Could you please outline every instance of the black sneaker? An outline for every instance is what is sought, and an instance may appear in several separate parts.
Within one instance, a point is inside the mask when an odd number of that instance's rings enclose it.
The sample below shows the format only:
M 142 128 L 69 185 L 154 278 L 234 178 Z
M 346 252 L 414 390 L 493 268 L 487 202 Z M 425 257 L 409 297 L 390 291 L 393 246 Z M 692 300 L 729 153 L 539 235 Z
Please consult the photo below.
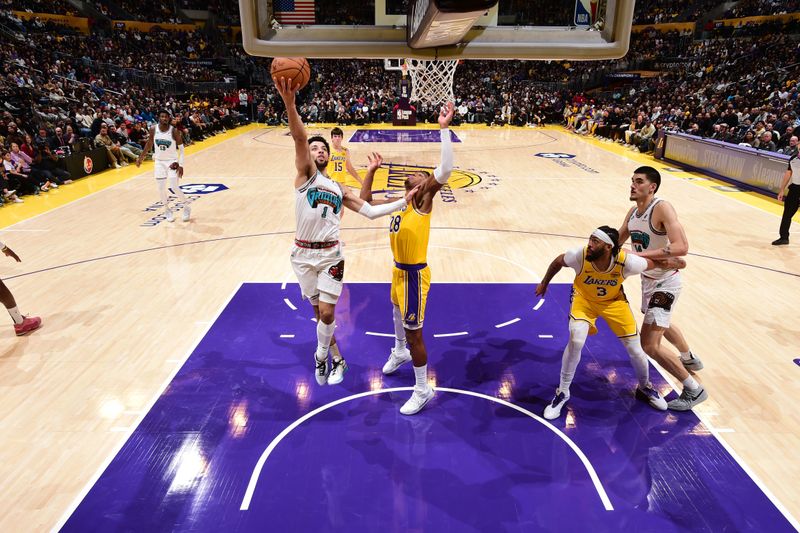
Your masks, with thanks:
M 789 243 L 789 239 L 779 238 L 771 243 L 773 246 L 788 245 Z

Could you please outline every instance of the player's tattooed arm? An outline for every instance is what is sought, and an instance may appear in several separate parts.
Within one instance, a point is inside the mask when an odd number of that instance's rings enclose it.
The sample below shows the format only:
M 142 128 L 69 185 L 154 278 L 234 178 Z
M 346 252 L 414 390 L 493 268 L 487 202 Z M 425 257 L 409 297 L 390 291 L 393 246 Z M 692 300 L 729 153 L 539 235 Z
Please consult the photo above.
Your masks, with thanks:
M 561 254 L 552 261 L 544 277 L 538 285 L 537 285 L 535 293 L 538 296 L 543 296 L 546 292 L 550 282 L 555 275 L 564 267 L 567 265 L 564 259 L 565 254 Z

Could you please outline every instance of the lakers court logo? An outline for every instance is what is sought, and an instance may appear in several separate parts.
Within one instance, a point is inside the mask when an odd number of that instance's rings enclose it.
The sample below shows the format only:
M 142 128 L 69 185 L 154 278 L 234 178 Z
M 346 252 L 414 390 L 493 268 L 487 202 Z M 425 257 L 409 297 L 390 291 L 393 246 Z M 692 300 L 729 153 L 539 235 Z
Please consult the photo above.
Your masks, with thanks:
M 433 172 L 433 167 L 396 164 L 389 163 L 382 166 L 375 174 L 373 188 L 373 193 L 385 193 L 389 196 L 400 195 L 405 189 L 405 181 L 416 172 Z M 441 189 L 440 196 L 445 203 L 456 202 L 453 190 L 462 188 L 466 192 L 474 192 L 478 189 L 487 189 L 497 184 L 499 180 L 494 176 L 490 176 L 488 180 L 472 170 L 466 170 L 454 169 L 446 185 Z M 357 188 L 360 186 L 352 177 L 348 176 L 346 185 Z M 361 176 L 366 175 L 366 170 L 358 170 Z M 481 183 L 485 184 L 479 187 Z

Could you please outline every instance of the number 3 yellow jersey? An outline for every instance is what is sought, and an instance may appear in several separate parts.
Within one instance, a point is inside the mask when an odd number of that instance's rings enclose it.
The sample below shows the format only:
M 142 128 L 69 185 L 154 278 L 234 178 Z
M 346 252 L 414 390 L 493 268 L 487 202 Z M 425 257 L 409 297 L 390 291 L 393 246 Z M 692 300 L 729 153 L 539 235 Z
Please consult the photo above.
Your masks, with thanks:
M 426 214 L 419 213 L 413 206 L 409 205 L 401 211 L 394 212 L 390 218 L 389 229 L 391 249 L 396 263 L 411 265 L 427 263 L 427 252 L 430 230 L 430 213 Z
M 626 258 L 625 251 L 620 250 L 615 260 L 608 270 L 604 272 L 596 270 L 586 258 L 587 248 L 583 248 L 583 252 L 581 269 L 577 274 L 573 283 L 574 291 L 578 293 L 586 300 L 590 302 L 607 302 L 619 299 L 625 299 L 622 283 L 624 279 L 623 274 Z
M 342 150 L 336 150 L 332 148 L 328 166 L 328 176 L 335 181 L 344 184 L 348 174 L 346 166 L 347 152 L 343 146 Z

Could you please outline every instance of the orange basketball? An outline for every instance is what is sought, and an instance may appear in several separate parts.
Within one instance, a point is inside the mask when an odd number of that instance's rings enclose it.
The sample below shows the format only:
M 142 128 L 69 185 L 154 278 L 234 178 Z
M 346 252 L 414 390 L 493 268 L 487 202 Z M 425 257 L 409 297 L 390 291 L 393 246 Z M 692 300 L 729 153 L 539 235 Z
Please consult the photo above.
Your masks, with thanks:
M 299 57 L 277 57 L 272 60 L 271 67 L 271 76 L 277 80 L 282 77 L 288 80 L 292 80 L 291 84 L 296 87 L 299 83 L 299 89 L 304 88 L 310 79 L 311 71 L 309 63 L 305 58 Z

